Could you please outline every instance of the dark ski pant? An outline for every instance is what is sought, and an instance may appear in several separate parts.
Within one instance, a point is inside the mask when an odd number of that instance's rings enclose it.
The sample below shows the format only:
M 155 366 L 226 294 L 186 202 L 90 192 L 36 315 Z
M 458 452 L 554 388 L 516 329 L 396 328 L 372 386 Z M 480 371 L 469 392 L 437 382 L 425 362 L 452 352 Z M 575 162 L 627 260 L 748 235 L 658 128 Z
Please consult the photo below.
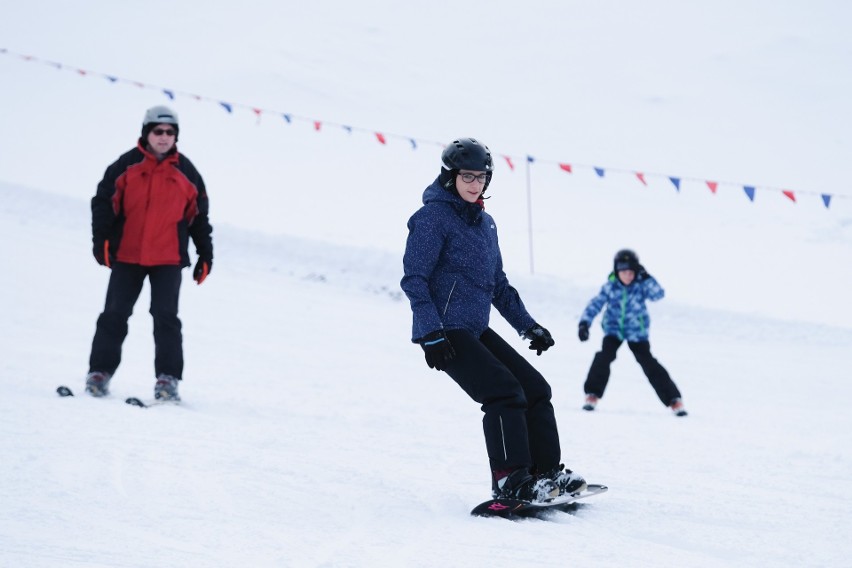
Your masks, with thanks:
M 668 406 L 673 399 L 682 397 L 680 392 L 666 370 L 651 354 L 649 340 L 634 342 L 627 341 L 628 346 L 663 404 Z M 584 385 L 584 392 L 602 398 L 607 385 L 610 374 L 610 365 L 616 358 L 616 353 L 623 340 L 614 335 L 605 335 L 601 350 L 595 355 Z
M 182 375 L 183 360 L 181 322 L 178 317 L 178 308 L 181 279 L 181 267 L 176 265 L 145 266 L 116 262 L 112 268 L 106 295 L 105 307 L 98 319 L 90 356 L 89 371 L 103 371 L 113 374 L 120 364 L 122 347 L 128 331 L 128 322 L 142 289 L 145 278 L 149 280 L 151 295 L 150 312 L 153 318 L 153 331 L 155 346 L 155 376 L 167 374 L 180 379 Z
M 478 338 L 467 330 L 450 330 L 446 333 L 456 353 L 455 357 L 447 362 L 445 370 L 462 389 L 475 401 L 481 404 L 485 441 L 492 472 L 527 467 L 534 471 L 548 471 L 558 465 L 561 457 L 558 431 L 551 399 L 551 387 L 540 373 L 495 332 L 489 328 Z

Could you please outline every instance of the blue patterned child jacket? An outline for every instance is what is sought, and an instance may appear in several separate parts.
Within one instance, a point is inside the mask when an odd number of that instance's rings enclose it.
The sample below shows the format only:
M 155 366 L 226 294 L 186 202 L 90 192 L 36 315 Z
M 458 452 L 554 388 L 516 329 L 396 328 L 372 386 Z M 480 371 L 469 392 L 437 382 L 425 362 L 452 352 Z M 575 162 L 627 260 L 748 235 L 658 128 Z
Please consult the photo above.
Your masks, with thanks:
M 605 308 L 601 323 L 605 335 L 612 335 L 629 342 L 648 341 L 650 321 L 645 300 L 656 301 L 664 297 L 665 291 L 650 274 L 641 281 L 635 280 L 629 286 L 625 286 L 613 273 L 602 287 L 598 295 L 588 303 L 580 320 L 590 324 L 601 310 Z

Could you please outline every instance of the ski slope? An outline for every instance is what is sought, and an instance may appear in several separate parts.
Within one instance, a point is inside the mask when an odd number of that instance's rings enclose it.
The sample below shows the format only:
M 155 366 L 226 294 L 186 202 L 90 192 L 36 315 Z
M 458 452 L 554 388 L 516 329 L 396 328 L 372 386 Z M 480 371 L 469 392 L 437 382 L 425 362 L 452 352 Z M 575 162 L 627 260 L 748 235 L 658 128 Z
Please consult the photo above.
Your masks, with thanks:
M 315 567 L 418 566 L 844 566 L 849 558 L 852 426 L 850 385 L 852 216 L 848 178 L 852 44 L 841 27 L 852 13 L 832 3 L 719 2 L 699 7 L 665 2 L 434 2 L 413 7 L 379 0 L 301 5 L 250 0 L 237 6 L 196 2 L 128 4 L 93 0 L 80 8 L 56 1 L 6 6 L 0 24 L 0 47 L 151 84 L 323 121 L 323 128 L 239 107 L 229 114 L 214 102 L 118 83 L 0 54 L 0 261 L 0 367 L 6 392 L 0 399 L 0 565 L 35 567 L 271 566 Z M 537 358 L 495 313 L 492 326 L 533 361 L 551 382 L 566 466 L 611 489 L 551 521 L 506 522 L 468 516 L 490 489 L 479 410 L 446 375 L 429 370 L 410 338 L 410 309 L 398 286 L 408 217 L 438 170 L 440 142 L 471 134 L 514 160 L 515 170 L 499 159 L 486 207 L 497 221 L 508 275 L 534 317 L 554 334 L 556 347 Z M 109 273 L 91 259 L 89 200 L 107 165 L 134 143 L 145 107 L 171 103 L 181 116 L 180 147 L 200 169 L 210 192 L 215 251 L 214 271 L 200 288 L 185 274 L 181 300 L 186 366 L 181 407 L 134 408 L 122 403 L 127 396 L 149 397 L 153 387 L 153 345 L 146 287 L 136 308 L 110 400 L 81 397 L 95 320 L 102 307 Z M 581 411 L 585 374 L 602 337 L 596 321 L 589 343 L 576 340 L 576 319 L 608 274 L 613 252 L 630 245 L 668 294 L 650 307 L 652 348 L 683 392 L 689 416 L 681 420 L 662 407 L 626 348 L 620 351 L 607 394 L 593 414 Z M 63 383 L 79 394 L 62 400 L 53 391 Z M 405 135 L 380 145 L 373 131 Z M 754 203 L 744 196 L 741 184 L 758 186 Z M 570 175 L 553 164 L 564 160 L 578 165 Z M 795 204 L 771 188 L 796 190 Z M 836 195 L 829 209 L 818 198 L 823 191 Z M 685 178 L 678 193 L 666 176 Z M 720 181 L 716 195 L 701 180 Z M 648 172 L 646 187 L 632 171 Z M 601 179 L 589 166 L 609 168 Z M 404 136 L 425 141 L 413 149 Z

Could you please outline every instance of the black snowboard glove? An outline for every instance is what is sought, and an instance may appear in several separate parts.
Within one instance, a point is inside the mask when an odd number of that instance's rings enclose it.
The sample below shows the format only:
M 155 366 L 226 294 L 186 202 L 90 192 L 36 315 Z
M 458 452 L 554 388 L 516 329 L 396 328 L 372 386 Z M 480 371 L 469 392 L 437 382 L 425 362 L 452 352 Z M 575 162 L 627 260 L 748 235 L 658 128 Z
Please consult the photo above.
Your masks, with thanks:
M 538 324 L 534 324 L 531 328 L 524 332 L 523 337 L 526 339 L 530 340 L 529 350 L 535 350 L 538 356 L 544 351 L 555 344 L 549 331 Z
M 438 330 L 421 338 L 419 342 L 425 353 L 425 358 L 429 367 L 441 371 L 445 370 L 446 362 L 455 357 L 455 351 L 443 330 Z
M 641 264 L 637 264 L 635 268 L 636 278 L 637 281 L 640 282 L 646 279 L 650 276 L 646 270 Z
M 93 246 L 93 254 L 98 264 L 111 268 L 115 258 L 110 254 L 109 241 L 108 239 L 102 240 L 95 238 Z
M 580 321 L 578 328 L 578 336 L 581 342 L 586 342 L 589 338 L 589 323 L 585 321 Z
M 205 259 L 199 258 L 193 271 L 193 278 L 197 283 L 198 285 L 202 284 L 212 269 L 212 259 Z

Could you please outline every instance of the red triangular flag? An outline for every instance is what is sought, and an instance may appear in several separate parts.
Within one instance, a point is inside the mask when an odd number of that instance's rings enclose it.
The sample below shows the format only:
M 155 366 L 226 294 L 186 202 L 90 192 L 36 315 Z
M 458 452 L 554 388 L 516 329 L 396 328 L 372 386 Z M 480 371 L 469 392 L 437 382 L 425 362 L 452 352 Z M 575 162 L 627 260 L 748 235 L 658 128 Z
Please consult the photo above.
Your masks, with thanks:
M 564 163 L 560 163 L 559 165 L 560 169 L 561 169 L 569 173 L 572 173 L 572 167 L 570 164 Z
M 514 165 L 512 161 L 510 156 L 507 156 L 505 155 L 503 156 L 510 170 L 514 171 Z
M 782 193 L 792 201 L 795 203 L 796 199 L 793 191 L 787 190 L 782 190 Z
M 378 132 L 376 132 L 375 135 L 378 141 L 382 144 L 386 144 L 386 140 L 383 134 Z
M 718 184 L 717 182 L 709 181 L 705 182 L 709 188 L 711 192 L 715 194 L 717 190 Z
M 321 128 L 321 122 L 319 121 L 314 121 L 314 127 L 316 131 L 319 131 Z
M 644 177 L 644 174 L 640 172 L 636 172 L 636 176 L 643 184 L 643 185 L 647 186 L 647 183 Z

